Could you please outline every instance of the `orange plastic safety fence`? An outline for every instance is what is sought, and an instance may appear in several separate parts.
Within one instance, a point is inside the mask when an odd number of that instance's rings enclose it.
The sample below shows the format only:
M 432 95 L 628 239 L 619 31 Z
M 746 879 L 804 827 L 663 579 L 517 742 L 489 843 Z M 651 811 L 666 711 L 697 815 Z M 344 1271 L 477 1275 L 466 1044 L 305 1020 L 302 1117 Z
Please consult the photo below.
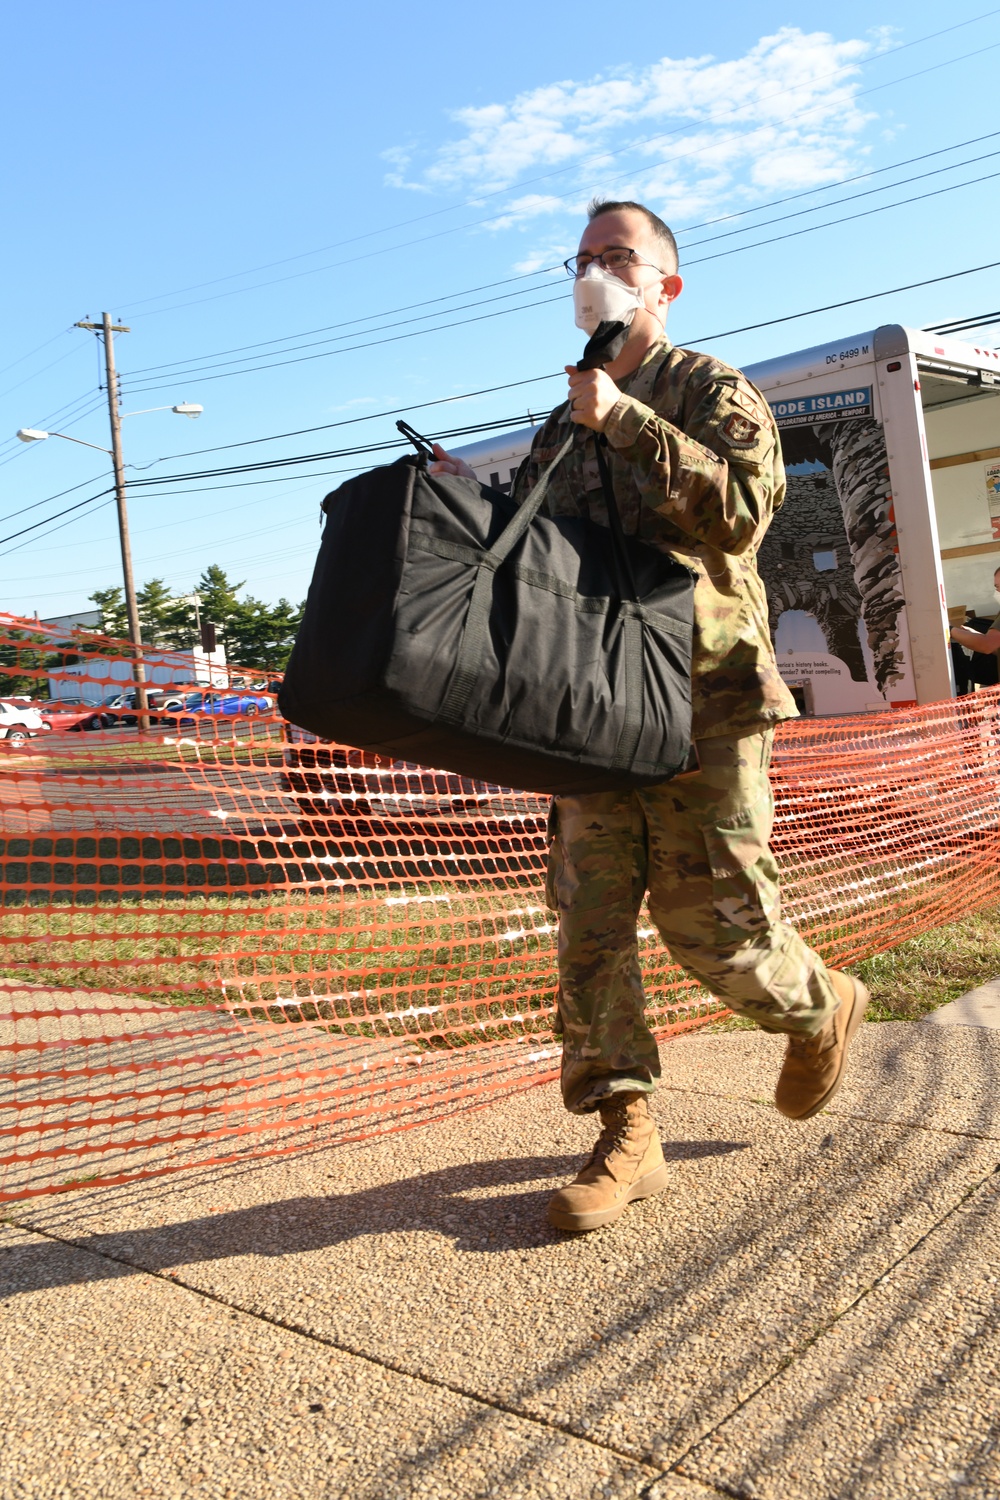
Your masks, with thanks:
M 555 919 L 544 903 L 546 800 L 423 768 L 375 762 L 348 748 L 319 743 L 279 719 L 269 674 L 209 664 L 200 653 L 146 651 L 149 727 L 141 725 L 127 644 L 0 616 L 0 1132 L 0 1200 L 49 1192 L 84 1181 L 116 1182 L 202 1164 L 290 1151 L 417 1124 L 554 1076 Z M 786 724 L 776 738 L 774 848 L 783 869 L 785 914 L 830 961 L 847 964 L 1000 898 L 1000 689 L 919 709 Z M 639 937 L 653 1025 L 661 1037 L 703 1023 L 722 1008 L 674 967 L 646 917 Z

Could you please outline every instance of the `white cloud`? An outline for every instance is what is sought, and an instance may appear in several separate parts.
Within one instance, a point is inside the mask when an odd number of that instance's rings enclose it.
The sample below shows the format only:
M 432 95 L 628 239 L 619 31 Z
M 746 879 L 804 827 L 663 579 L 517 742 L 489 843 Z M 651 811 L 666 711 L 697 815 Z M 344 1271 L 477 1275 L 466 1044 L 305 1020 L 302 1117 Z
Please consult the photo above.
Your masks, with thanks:
M 867 37 L 838 41 L 829 34 L 787 26 L 762 38 L 740 58 L 662 58 L 651 64 L 580 82 L 565 80 L 521 93 L 508 101 L 454 111 L 458 132 L 421 165 L 412 145 L 392 153 L 393 184 L 450 194 L 465 191 L 496 193 L 521 184 L 525 190 L 509 203 L 499 203 L 492 229 L 522 228 L 548 218 L 547 246 L 560 248 L 558 216 L 578 221 L 582 205 L 592 193 L 640 198 L 678 224 L 711 216 L 734 201 L 748 204 L 772 193 L 820 186 L 846 174 L 860 159 L 862 133 L 873 117 L 859 102 L 859 62 L 889 44 L 884 28 Z M 531 264 L 547 263 L 542 250 L 529 256 Z
M 330 414 L 350 411 L 358 408 L 377 404 L 376 398 L 372 396 L 366 396 L 364 397 L 358 397 L 336 406 L 329 407 L 327 410 Z M 386 399 L 396 400 L 395 397 Z

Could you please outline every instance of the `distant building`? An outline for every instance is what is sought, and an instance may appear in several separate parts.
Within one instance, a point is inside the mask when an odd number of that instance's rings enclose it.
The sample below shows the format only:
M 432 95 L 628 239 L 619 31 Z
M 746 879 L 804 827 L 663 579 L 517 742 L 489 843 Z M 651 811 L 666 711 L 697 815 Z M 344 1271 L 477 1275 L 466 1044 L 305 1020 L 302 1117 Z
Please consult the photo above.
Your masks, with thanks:
M 102 612 L 98 609 L 86 611 L 79 611 L 61 616 L 44 618 L 38 622 L 42 625 L 71 631 L 76 628 L 99 631 L 103 622 Z
M 178 686 L 228 688 L 229 682 L 224 645 L 220 645 L 215 652 L 208 653 L 199 648 L 183 651 L 146 647 L 143 653 L 146 680 L 151 687 Z M 94 655 L 77 662 L 68 662 L 60 667 L 57 674 L 49 676 L 49 693 L 53 700 L 79 696 L 87 703 L 99 704 L 112 691 L 130 686 L 134 680 L 132 662 L 125 658 Z

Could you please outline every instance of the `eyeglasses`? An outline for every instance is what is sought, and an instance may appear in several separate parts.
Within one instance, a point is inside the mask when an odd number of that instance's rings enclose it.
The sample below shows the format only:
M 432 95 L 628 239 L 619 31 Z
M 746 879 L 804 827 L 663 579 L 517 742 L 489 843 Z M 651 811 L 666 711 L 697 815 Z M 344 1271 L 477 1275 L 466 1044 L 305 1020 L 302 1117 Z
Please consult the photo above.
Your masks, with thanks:
M 624 269 L 631 264 L 646 265 L 663 274 L 668 274 L 641 257 L 639 253 L 630 248 L 614 246 L 595 256 L 584 253 L 568 258 L 563 264 L 568 275 L 574 279 L 580 278 L 592 262 L 596 262 L 607 271 L 616 272 Z

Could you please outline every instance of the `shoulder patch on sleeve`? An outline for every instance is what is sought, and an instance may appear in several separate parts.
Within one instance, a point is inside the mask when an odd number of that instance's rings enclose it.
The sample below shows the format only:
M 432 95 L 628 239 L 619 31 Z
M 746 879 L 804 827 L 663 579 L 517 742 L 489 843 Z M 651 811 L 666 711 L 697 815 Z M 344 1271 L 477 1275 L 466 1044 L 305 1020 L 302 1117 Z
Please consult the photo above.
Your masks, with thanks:
M 759 423 L 751 420 L 740 412 L 732 412 L 720 428 L 720 436 L 734 448 L 749 449 L 756 446 L 761 429 Z

